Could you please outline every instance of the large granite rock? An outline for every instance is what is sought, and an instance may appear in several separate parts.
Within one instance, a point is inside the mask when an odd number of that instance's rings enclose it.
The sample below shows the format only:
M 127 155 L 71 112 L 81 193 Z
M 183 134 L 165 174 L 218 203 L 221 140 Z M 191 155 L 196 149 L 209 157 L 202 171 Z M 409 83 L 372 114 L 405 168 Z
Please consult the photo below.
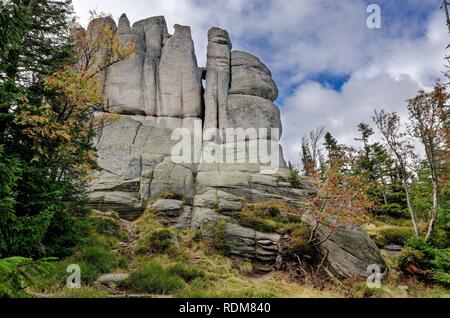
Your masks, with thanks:
M 256 57 L 247 53 L 239 51 L 233 51 L 231 56 L 232 74 L 232 78 L 230 90 L 229 94 L 249 95 L 261 97 L 273 101 L 277 99 L 278 95 L 278 90 L 276 85 L 271 76 L 271 73 L 265 65 Z
M 94 38 L 106 24 L 114 32 L 123 46 L 133 44 L 134 54 L 128 59 L 109 67 L 103 75 L 106 104 L 104 110 L 95 116 L 106 116 L 108 112 L 118 114 L 117 119 L 107 121 L 98 129 L 95 144 L 98 150 L 99 170 L 92 173 L 90 205 L 101 211 L 115 210 L 124 219 L 135 220 L 147 209 L 155 210 L 164 225 L 197 229 L 214 239 L 221 235 L 228 254 L 248 258 L 264 264 L 269 270 L 282 253 L 282 238 L 277 233 L 262 233 L 239 224 L 236 216 L 244 207 L 244 203 L 259 203 L 275 200 L 305 211 L 318 189 L 315 185 L 303 180 L 300 189 L 293 189 L 288 182 L 288 174 L 279 142 L 281 131 L 280 111 L 273 101 L 278 97 L 278 91 L 268 68 L 256 56 L 240 51 L 231 52 L 232 47 L 229 35 L 224 29 L 212 28 L 208 33 L 207 68 L 198 68 L 190 27 L 175 25 L 175 34 L 169 35 L 164 17 L 154 17 L 136 22 L 132 27 L 126 16 L 122 14 L 117 27 L 111 18 L 96 19 L 89 25 L 88 32 Z M 367 265 L 376 264 L 385 267 L 376 246 L 361 229 L 349 225 L 340 227 L 326 240 L 317 246 L 317 258 L 321 260 L 326 254 L 326 265 L 339 275 L 346 277 L 365 277 Z M 188 140 L 188 150 L 203 152 L 202 156 L 193 156 L 189 162 L 176 161 L 171 151 L 179 148 L 179 128 L 186 128 L 182 132 L 198 138 Z M 217 135 L 229 128 L 241 128 L 243 135 L 210 139 L 200 135 L 210 127 Z M 259 133 L 260 128 L 279 129 L 276 136 L 272 134 L 251 136 L 247 133 L 253 129 Z M 179 200 L 162 200 L 168 190 L 182 196 Z M 109 53 L 99 50 L 96 54 L 96 63 L 102 63 Z M 327 227 L 321 227 L 317 232 L 319 240 L 328 233 Z M 223 233 L 216 233 L 220 222 Z M 206 87 L 203 92 L 202 79 L 206 79 Z M 218 159 L 209 163 L 206 157 Z M 208 154 L 211 149 L 214 155 Z
M 105 88 L 104 92 L 106 100 L 106 109 L 111 112 L 123 114 L 145 114 L 144 103 L 141 84 L 143 80 L 143 73 L 142 68 L 144 63 L 146 47 L 142 35 L 138 33 L 135 29 L 131 28 L 130 23 L 126 15 L 122 15 L 119 20 L 119 24 L 116 34 L 121 45 L 125 47 L 130 46 L 134 48 L 132 56 L 125 60 L 111 66 L 106 73 Z
M 160 95 L 161 103 L 158 112 L 158 117 L 175 117 L 179 118 L 192 117 L 200 117 L 201 113 L 201 73 L 198 68 L 195 54 L 194 45 L 191 36 L 191 31 L 190 27 L 175 25 L 175 32 L 173 36 L 168 39 L 163 48 L 159 69 L 160 91 Z
M 325 259 L 325 265 L 340 277 L 351 278 L 363 278 L 368 276 L 367 272 L 369 267 L 375 265 L 379 267 L 383 273 L 387 273 L 387 266 L 375 242 L 370 238 L 368 234 L 359 227 L 353 224 L 346 224 L 337 226 L 335 230 L 331 230 L 332 220 L 328 225 L 323 223 L 317 228 L 316 235 L 316 242 L 321 244 L 314 246 L 318 252 L 315 256 L 317 260 Z M 305 214 L 302 219 L 309 224 L 312 228 L 316 228 L 316 219 L 309 214 Z
M 223 240 L 226 242 L 223 247 L 225 253 L 239 257 L 246 258 L 259 262 L 267 264 L 271 268 L 279 254 L 279 247 L 278 243 L 281 237 L 277 234 L 266 233 L 262 233 L 249 228 L 244 227 L 238 224 L 231 218 L 220 214 L 213 209 L 202 207 L 195 207 L 193 211 L 191 224 L 192 228 L 200 230 L 204 236 L 209 237 L 213 240 Z M 225 226 L 224 233 L 217 233 L 216 229 L 218 222 L 222 222 Z
M 114 34 L 117 30 L 117 26 L 114 20 L 110 17 L 102 17 L 91 20 L 86 31 L 87 40 L 92 42 L 97 43 L 101 40 L 104 35 L 104 31 L 108 31 Z M 103 66 L 108 57 L 110 52 L 100 45 L 95 48 L 97 48 L 97 53 L 96 51 L 92 60 L 92 57 L 89 61 L 85 60 L 81 61 L 87 64 L 92 72 Z M 105 75 L 103 71 L 102 77 L 104 78 Z
M 220 118 L 225 110 L 227 105 L 227 100 L 231 77 L 231 51 L 232 45 L 227 31 L 217 28 L 211 28 L 208 33 L 208 41 L 206 75 L 206 88 L 204 96 L 205 102 L 205 129 L 215 129 L 219 128 Z
M 158 16 L 138 21 L 133 26 L 134 29 L 138 31 L 145 44 L 145 50 L 143 67 L 142 72 L 142 79 L 141 86 L 143 98 L 143 106 L 146 116 L 157 116 L 160 101 L 159 86 L 159 66 L 163 47 L 169 36 L 166 21 L 163 16 Z
M 256 129 L 265 128 L 269 129 L 274 128 L 278 128 L 281 135 L 281 126 L 280 111 L 278 107 L 269 100 L 260 97 L 247 95 L 228 95 L 227 106 L 224 115 L 220 123 L 220 128 L 224 129 L 232 127 L 238 127 L 244 129 L 254 128 Z
M 172 163 L 169 156 L 164 161 L 156 167 L 153 176 L 150 189 L 150 195 L 154 197 L 158 196 L 169 190 L 173 190 L 177 193 L 182 194 L 186 200 L 191 200 L 193 199 L 195 187 L 194 182 L 194 173 L 192 168 Z

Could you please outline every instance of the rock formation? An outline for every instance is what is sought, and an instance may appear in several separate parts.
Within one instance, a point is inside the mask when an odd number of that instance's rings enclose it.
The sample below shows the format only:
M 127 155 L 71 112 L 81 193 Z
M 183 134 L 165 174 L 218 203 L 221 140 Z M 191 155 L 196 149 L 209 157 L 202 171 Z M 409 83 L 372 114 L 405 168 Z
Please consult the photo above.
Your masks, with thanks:
M 233 214 L 243 209 L 243 201 L 253 203 L 277 200 L 296 207 L 305 207 L 317 190 L 305 180 L 301 189 L 293 189 L 287 181 L 288 175 L 279 143 L 281 132 L 280 111 L 274 103 L 278 95 L 278 90 L 269 70 L 258 58 L 245 52 L 233 51 L 229 35 L 224 29 L 212 28 L 208 33 L 207 68 L 198 68 L 190 27 L 175 25 L 173 35 L 169 34 L 164 17 L 155 17 L 136 22 L 132 27 L 126 16 L 122 14 L 117 28 L 113 20 L 106 21 L 122 44 L 134 43 L 134 54 L 130 58 L 108 68 L 104 75 L 104 91 L 106 102 L 103 111 L 95 115 L 102 116 L 103 112 L 118 114 L 118 120 L 108 122 L 98 130 L 96 142 L 100 170 L 93 173 L 90 197 L 91 206 L 101 211 L 114 210 L 124 219 L 135 220 L 147 207 L 155 210 L 166 225 L 199 229 L 206 233 L 222 220 L 226 225 L 225 236 L 232 255 L 249 258 L 272 267 L 281 252 L 281 236 L 274 233 L 263 233 L 242 226 L 233 218 Z M 384 264 L 377 249 L 363 231 L 344 228 L 322 247 L 323 253 L 328 253 L 328 263 L 339 276 L 364 276 L 367 266 L 374 262 Z M 190 154 L 187 161 L 175 161 L 172 153 L 181 140 L 173 135 L 177 128 L 183 128 L 192 138 L 187 146 L 194 154 L 200 152 L 200 157 Z M 168 189 L 183 196 L 183 200 L 158 200 Z M 227 136 L 226 128 L 241 128 L 245 133 L 240 136 Z M 353 254 L 345 248 L 347 243 L 359 250 Z M 204 160 L 207 154 L 215 158 L 215 163 Z M 266 134 L 259 134 L 262 127 L 270 129 Z M 262 149 L 267 152 L 265 158 L 259 156 Z M 88 27 L 95 33 L 96 22 Z M 206 88 L 202 86 L 202 79 L 206 79 Z M 255 135 L 250 134 L 249 129 L 259 133 Z

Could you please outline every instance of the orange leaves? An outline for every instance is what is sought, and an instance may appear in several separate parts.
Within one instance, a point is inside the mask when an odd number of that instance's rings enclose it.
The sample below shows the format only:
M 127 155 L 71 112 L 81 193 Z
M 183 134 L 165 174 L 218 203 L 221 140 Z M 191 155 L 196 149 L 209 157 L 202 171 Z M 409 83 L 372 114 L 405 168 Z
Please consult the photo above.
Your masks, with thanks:
M 338 219 L 343 223 L 355 221 L 357 219 L 362 219 L 366 218 L 366 211 L 373 206 L 373 202 L 368 195 L 371 184 L 367 180 L 363 180 L 359 175 L 356 175 L 349 171 L 341 171 L 340 167 L 331 167 L 326 170 L 323 179 L 315 179 L 319 186 L 319 193 L 313 202 L 314 206 L 314 213 L 319 223 L 328 221 L 330 218 L 334 219 Z

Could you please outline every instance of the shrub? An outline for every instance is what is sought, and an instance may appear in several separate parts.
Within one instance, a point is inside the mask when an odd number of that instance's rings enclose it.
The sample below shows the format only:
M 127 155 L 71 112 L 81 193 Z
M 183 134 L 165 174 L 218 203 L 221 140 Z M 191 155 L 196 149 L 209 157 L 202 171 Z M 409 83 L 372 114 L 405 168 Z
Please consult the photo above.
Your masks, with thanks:
M 112 218 L 97 217 L 93 218 L 89 218 L 88 222 L 90 227 L 98 234 L 104 235 L 109 237 L 116 238 L 123 241 L 127 241 L 127 236 L 126 232 L 122 230 L 120 226 L 119 221 Z
M 206 274 L 201 270 L 192 266 L 183 264 L 181 263 L 176 263 L 168 267 L 168 272 L 173 275 L 176 275 L 182 278 L 184 281 L 189 282 L 194 280 L 195 279 L 199 278 L 203 278 Z
M 162 229 L 154 232 L 150 234 L 150 247 L 152 252 L 157 253 L 162 253 L 168 250 L 173 244 L 173 236 L 172 232 L 166 229 Z
M 447 249 L 435 249 L 435 256 L 431 263 L 433 266 L 435 270 L 435 279 L 441 283 L 446 284 L 444 285 L 450 286 L 450 248 L 445 248 Z
M 251 213 L 245 212 L 244 212 L 240 215 L 239 219 L 239 223 L 243 226 L 253 229 L 260 232 L 264 232 L 268 233 L 273 232 L 277 232 L 280 228 L 276 222 L 272 220 L 268 220 L 257 216 L 250 212 Z
M 94 227 L 95 231 L 100 234 L 111 236 L 118 236 L 118 235 L 120 228 L 119 224 L 113 220 L 104 218 L 93 218 L 91 222 Z
M 42 244 L 45 246 L 45 255 L 63 258 L 71 255 L 75 252 L 77 245 L 82 244 L 82 238 L 86 236 L 87 232 L 82 219 L 71 217 L 67 211 L 62 211 L 55 214 Z
M 299 169 L 294 166 L 290 161 L 288 167 L 289 171 L 288 180 L 293 188 L 300 188 L 301 186 L 301 182 L 300 173 Z
M 408 239 L 412 237 L 414 233 L 413 232 L 411 228 L 405 227 L 391 227 L 393 228 L 389 228 L 381 230 L 379 234 L 380 234 L 380 241 L 379 243 L 383 245 L 394 244 L 403 246 Z
M 407 249 L 400 255 L 398 260 L 399 266 L 403 267 L 403 266 L 407 260 L 412 261 L 422 270 L 430 274 L 435 281 L 445 285 L 450 286 L 450 248 L 440 249 L 433 246 L 422 238 L 418 238 L 412 237 L 406 243 Z
M 159 264 L 155 262 L 152 262 L 145 265 L 137 271 L 132 273 L 125 283 L 125 285 L 139 292 L 147 293 L 170 294 L 184 287 L 185 285 L 184 281 L 177 275 L 173 275 Z
M 215 225 L 215 227 L 212 234 L 213 238 L 213 245 L 216 250 L 221 252 L 224 254 L 229 254 L 231 249 L 227 242 L 227 222 L 224 220 L 219 220 Z
M 291 236 L 292 242 L 290 249 L 299 255 L 306 255 L 310 253 L 311 251 L 311 246 L 309 243 L 311 232 L 310 228 L 307 225 L 303 224 L 304 225 L 300 226 L 292 232 Z
M 384 291 L 380 288 L 369 288 L 366 283 L 358 283 L 354 288 L 353 293 L 353 297 L 368 298 L 378 298 L 382 297 Z
M 265 217 L 269 217 L 273 218 L 278 216 L 282 213 L 281 212 L 279 207 L 275 205 L 271 206 L 272 205 L 268 205 L 266 206 L 261 206 L 256 209 L 256 214 L 259 216 Z
M 284 203 L 275 200 L 271 200 L 264 203 L 249 205 L 246 207 L 239 213 L 233 215 L 239 222 L 243 226 L 262 232 L 285 234 L 294 230 L 302 223 L 301 215 L 295 214 L 298 212 Z
M 400 204 L 396 203 L 388 203 L 390 204 L 385 204 L 381 205 L 380 211 L 378 211 L 380 215 L 384 215 L 389 216 L 395 218 L 408 218 L 409 216 L 408 212 Z

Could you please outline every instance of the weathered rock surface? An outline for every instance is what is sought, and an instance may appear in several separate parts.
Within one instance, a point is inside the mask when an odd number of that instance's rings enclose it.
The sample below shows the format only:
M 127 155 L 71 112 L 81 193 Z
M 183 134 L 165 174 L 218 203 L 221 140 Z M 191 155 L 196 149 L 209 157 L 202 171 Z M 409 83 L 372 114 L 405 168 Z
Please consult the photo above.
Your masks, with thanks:
M 215 129 L 219 128 L 219 123 L 221 115 L 226 108 L 231 76 L 231 51 L 232 45 L 227 31 L 217 28 L 211 28 L 208 33 L 208 41 L 206 75 L 205 106 L 205 129 Z
M 130 275 L 128 274 L 123 274 L 117 273 L 119 274 L 107 274 L 103 275 L 97 279 L 97 282 L 103 284 L 107 285 L 112 284 L 118 284 L 122 283 L 128 279 Z
M 112 33 L 115 33 L 117 29 L 117 26 L 114 20 L 110 17 L 99 17 L 101 18 L 96 18 L 90 21 L 86 33 L 88 38 L 92 41 L 99 41 L 103 35 L 104 31 L 109 29 Z M 91 65 L 92 70 L 96 69 L 102 64 L 104 60 L 110 52 L 100 46 L 94 56 L 94 60 L 88 61 Z
M 136 22 L 132 27 L 124 14 L 120 19 L 117 27 L 112 19 L 93 20 L 88 29 L 93 36 L 99 32 L 101 25 L 109 25 L 123 45 L 134 44 L 134 54 L 128 59 L 108 68 L 104 73 L 104 88 L 106 104 L 100 117 L 112 113 L 118 114 L 118 120 L 108 121 L 98 129 L 95 144 L 98 150 L 99 171 L 92 172 L 90 206 L 104 212 L 113 210 L 126 220 L 135 220 L 148 208 L 154 210 L 166 226 L 197 229 L 215 239 L 222 234 L 228 254 L 255 260 L 270 269 L 282 252 L 280 234 L 264 233 L 240 225 L 234 216 L 243 209 L 245 203 L 259 203 L 276 200 L 306 211 L 311 198 L 318 192 L 315 185 L 302 179 L 300 189 L 293 189 L 288 181 L 288 174 L 279 142 L 281 131 L 280 111 L 273 101 L 278 97 L 278 90 L 269 70 L 256 56 L 240 51 L 231 52 L 232 46 L 228 32 L 214 27 L 208 33 L 207 68 L 198 68 L 190 27 L 175 25 L 175 34 L 169 35 L 164 17 L 154 17 Z M 327 264 L 336 274 L 347 277 L 365 277 L 368 264 L 378 264 L 384 269 L 384 264 L 376 246 L 361 229 L 350 225 L 340 227 L 325 241 L 318 246 L 318 258 L 327 256 Z M 172 156 L 172 151 L 179 146 L 179 134 L 173 134 L 178 127 L 199 138 L 188 140 L 188 149 L 203 152 L 203 156 L 181 163 Z M 243 136 L 225 136 L 213 140 L 200 135 L 210 127 L 217 136 L 228 128 L 242 128 Z M 183 200 L 160 199 L 148 207 L 149 200 L 161 198 L 168 189 L 182 196 Z M 253 129 L 259 133 L 259 128 L 269 128 L 268 134 L 250 136 L 244 133 Z M 323 227 L 317 232 L 320 238 L 327 234 L 327 227 Z M 225 225 L 221 234 L 216 231 L 218 222 Z M 97 55 L 100 62 L 108 52 L 99 51 Z M 105 282 L 121 279 L 117 277 L 103 277 Z M 269 131 L 273 128 L 280 129 L 276 135 Z M 218 160 L 211 162 L 204 159 L 209 156 Z M 202 79 L 206 79 L 206 89 L 202 88 Z
M 278 89 L 271 76 L 271 73 L 265 65 L 256 57 L 247 53 L 239 51 L 233 51 L 231 54 L 232 78 L 230 90 L 229 94 L 250 95 L 261 97 L 273 101 L 277 99 L 278 95 Z
M 231 194 L 222 191 L 214 190 L 210 190 L 201 195 L 197 195 L 194 200 L 194 207 L 203 207 L 211 209 L 215 209 L 218 212 L 230 212 L 241 211 L 243 208 L 243 204 L 239 198 Z
M 169 157 L 164 160 L 165 161 L 157 166 L 153 174 L 153 178 L 150 189 L 150 196 L 153 197 L 159 196 L 168 190 L 173 190 L 178 193 L 183 195 L 185 199 L 192 199 L 194 195 L 194 175 L 191 168 L 172 163 Z
M 158 117 L 174 117 L 178 118 L 193 117 L 200 117 L 201 113 L 201 74 L 198 69 L 193 42 L 191 36 L 191 31 L 190 27 L 175 25 L 175 32 L 173 36 L 169 38 L 163 48 L 159 70 L 161 104 L 158 110 Z
M 269 100 L 260 97 L 247 95 L 228 95 L 227 106 L 223 119 L 220 123 L 220 128 L 225 129 L 231 127 L 238 127 L 244 129 L 254 128 L 258 130 L 261 128 L 268 128 L 266 129 L 276 128 L 280 129 L 280 134 L 277 138 L 281 138 L 281 126 L 280 111 L 278 107 Z
M 145 56 L 145 46 L 142 35 L 138 33 L 135 29 L 131 28 L 130 23 L 126 15 L 122 15 L 119 20 L 119 24 L 116 34 L 122 47 L 133 46 L 134 50 L 131 57 L 112 66 L 106 72 L 105 88 L 104 92 L 106 99 L 106 109 L 112 112 L 124 114 L 145 114 L 144 103 L 142 91 L 143 71 L 143 67 Z
M 166 21 L 163 16 L 156 16 L 136 22 L 133 27 L 140 35 L 145 44 L 145 48 L 144 61 L 142 71 L 143 76 L 142 79 L 141 87 L 143 99 L 143 106 L 146 116 L 157 116 L 159 103 L 159 66 L 163 47 L 169 36 Z
M 382 273 L 386 272 L 387 268 L 379 249 L 367 233 L 357 226 L 352 224 L 339 225 L 338 227 L 330 233 L 330 226 L 324 225 L 320 226 L 317 230 L 317 242 L 324 242 L 316 246 L 319 252 L 315 257 L 322 258 L 326 256 L 325 263 L 334 273 L 341 277 L 350 277 L 359 278 L 368 276 L 367 270 L 372 264 L 380 267 Z M 302 218 L 314 228 L 316 224 L 315 219 L 307 214 Z
M 163 213 L 167 215 L 168 216 L 179 216 L 181 213 L 183 209 L 184 204 L 182 201 L 176 200 L 159 200 L 149 207 L 159 213 Z

